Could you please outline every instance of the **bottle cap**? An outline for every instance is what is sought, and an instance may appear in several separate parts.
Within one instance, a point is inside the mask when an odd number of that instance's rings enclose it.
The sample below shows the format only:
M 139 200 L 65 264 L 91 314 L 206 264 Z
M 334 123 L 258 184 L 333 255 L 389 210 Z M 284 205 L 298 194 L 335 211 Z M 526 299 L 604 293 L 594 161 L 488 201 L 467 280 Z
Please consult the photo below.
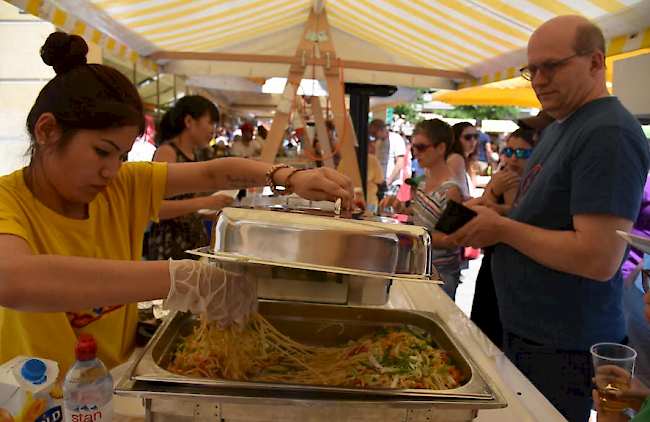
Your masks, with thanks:
M 94 359 L 96 356 L 97 348 L 97 344 L 92 334 L 83 334 L 78 337 L 75 347 L 75 353 L 76 359 L 82 361 Z
M 363 189 L 360 187 L 355 187 L 354 189 L 354 193 L 363 193 Z
M 21 372 L 22 377 L 33 384 L 38 385 L 43 383 L 47 380 L 47 376 L 45 375 L 47 368 L 44 362 L 38 359 L 28 359 L 23 365 Z

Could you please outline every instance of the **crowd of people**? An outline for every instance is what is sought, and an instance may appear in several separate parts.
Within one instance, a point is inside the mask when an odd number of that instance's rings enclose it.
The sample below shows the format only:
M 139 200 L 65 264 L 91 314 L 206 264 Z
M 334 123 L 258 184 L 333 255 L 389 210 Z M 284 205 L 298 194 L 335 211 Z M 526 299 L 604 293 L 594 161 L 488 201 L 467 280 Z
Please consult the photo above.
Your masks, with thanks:
M 600 422 L 625 420 L 623 414 L 605 410 L 591 380 L 596 375 L 588 348 L 599 342 L 628 343 L 638 351 L 638 378 L 627 380 L 630 389 L 618 393 L 633 399 L 641 411 L 634 421 L 650 421 L 650 406 L 640 408 L 650 391 L 650 328 L 650 299 L 640 280 L 650 263 L 639 250 L 631 254 L 616 230 L 648 236 L 650 150 L 639 123 L 605 86 L 605 39 L 598 26 L 579 16 L 560 16 L 545 23 L 532 34 L 528 46 L 528 64 L 521 73 L 531 81 L 544 113 L 522 122 L 500 147 L 475 125 L 465 121 L 452 126 L 436 118 L 418 123 L 410 138 L 390 131 L 383 119 L 370 121 L 367 208 L 372 211 L 410 214 L 415 223 L 432 229 L 432 260 L 445 283 L 442 289 L 454 299 L 466 248 L 481 248 L 484 252 L 471 318 L 570 422 L 586 422 L 595 403 Z M 204 208 L 218 209 L 232 204 L 232 197 L 201 194 L 227 189 L 282 185 L 306 199 L 334 201 L 341 197 L 344 207 L 352 207 L 351 179 L 328 167 L 306 170 L 251 160 L 262 152 L 268 131 L 247 121 L 231 134 L 219 125 L 219 112 L 209 100 L 199 96 L 184 96 L 163 116 L 150 162 L 124 162 L 136 139 L 146 131 L 144 108 L 135 86 L 123 75 L 109 66 L 86 63 L 87 45 L 82 38 L 56 31 L 41 49 L 43 61 L 54 68 L 56 76 L 43 88 L 29 114 L 26 126 L 32 140 L 30 165 L 0 179 L 0 250 L 6 258 L 0 262 L 0 363 L 22 354 L 56 360 L 65 372 L 75 357 L 70 352 L 79 333 L 91 332 L 102 345 L 99 356 L 110 368 L 126 360 L 133 348 L 137 318 L 137 301 L 165 298 L 167 308 L 202 313 L 223 328 L 232 323 L 242 324 L 257 311 L 256 289 L 243 277 L 185 258 L 185 249 L 207 244 L 206 231 L 195 211 Z M 451 200 L 475 210 L 477 216 L 451 235 L 435 231 L 435 225 Z M 298 136 L 287 132 L 282 151 L 299 148 Z M 334 126 L 327 125 L 331 150 L 338 150 Z M 144 233 L 153 220 L 147 243 L 147 261 L 142 260 Z M 493 175 L 486 185 L 478 181 L 481 174 Z

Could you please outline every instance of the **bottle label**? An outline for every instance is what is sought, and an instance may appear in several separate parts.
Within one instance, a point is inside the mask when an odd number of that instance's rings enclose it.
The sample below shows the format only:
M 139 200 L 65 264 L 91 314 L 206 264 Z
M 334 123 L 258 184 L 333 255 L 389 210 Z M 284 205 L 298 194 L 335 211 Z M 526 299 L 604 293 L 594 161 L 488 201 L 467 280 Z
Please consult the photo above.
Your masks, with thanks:
M 95 406 L 89 408 L 85 406 L 73 410 L 65 409 L 65 422 L 109 422 L 112 420 L 113 410 L 113 402 L 112 400 L 100 409 Z
M 34 422 L 63 422 L 63 414 L 61 406 L 57 406 L 48 410 L 38 417 Z

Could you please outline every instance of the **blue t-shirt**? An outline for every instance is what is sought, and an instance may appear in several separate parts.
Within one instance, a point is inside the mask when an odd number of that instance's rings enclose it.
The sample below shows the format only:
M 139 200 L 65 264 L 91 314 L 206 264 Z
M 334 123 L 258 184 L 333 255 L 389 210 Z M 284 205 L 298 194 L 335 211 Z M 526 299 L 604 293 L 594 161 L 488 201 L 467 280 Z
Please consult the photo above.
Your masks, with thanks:
M 514 220 L 549 230 L 574 230 L 572 216 L 582 214 L 608 214 L 634 221 L 638 214 L 650 159 L 648 145 L 639 123 L 614 96 L 591 101 L 573 113 L 563 123 L 555 122 L 547 128 L 530 158 L 519 186 L 519 190 L 509 216 Z M 620 269 L 608 283 L 553 270 L 538 263 L 506 244 L 498 244 L 492 256 L 492 270 L 503 327 L 520 336 L 544 345 L 569 350 L 586 350 L 596 342 L 619 342 L 626 336 L 626 326 L 622 305 L 623 286 Z
M 479 134 L 478 143 L 478 160 L 482 162 L 488 162 L 488 159 L 486 151 L 486 144 L 491 142 L 491 140 L 489 135 L 481 131 L 477 131 L 478 136 Z

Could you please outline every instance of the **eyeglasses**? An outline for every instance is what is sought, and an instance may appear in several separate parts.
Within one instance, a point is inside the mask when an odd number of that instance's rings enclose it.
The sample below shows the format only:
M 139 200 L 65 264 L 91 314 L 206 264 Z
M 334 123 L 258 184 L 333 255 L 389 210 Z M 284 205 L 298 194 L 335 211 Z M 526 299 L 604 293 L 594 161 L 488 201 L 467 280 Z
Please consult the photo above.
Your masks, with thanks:
M 644 293 L 648 293 L 650 290 L 650 270 L 643 269 L 641 270 L 642 278 L 642 285 L 644 292 Z
M 479 134 L 477 133 L 473 133 L 475 134 L 467 134 L 461 137 L 465 140 L 468 141 L 469 141 L 474 138 L 474 139 L 478 139 L 479 138 Z
M 419 152 L 423 152 L 427 150 L 428 148 L 434 146 L 431 144 L 412 144 L 412 148 L 417 151 Z
M 548 79 L 552 78 L 555 74 L 558 67 L 564 64 L 575 57 L 582 56 L 590 52 L 588 49 L 584 51 L 580 52 L 561 60 L 549 62 L 544 63 L 538 66 L 527 66 L 520 69 L 521 75 L 527 80 L 531 81 L 536 75 L 538 71 Z
M 507 157 L 509 158 L 513 156 L 513 153 L 517 158 L 522 159 L 528 159 L 532 153 L 532 149 L 527 149 L 521 148 L 515 149 L 508 147 L 503 150 L 503 154 Z

